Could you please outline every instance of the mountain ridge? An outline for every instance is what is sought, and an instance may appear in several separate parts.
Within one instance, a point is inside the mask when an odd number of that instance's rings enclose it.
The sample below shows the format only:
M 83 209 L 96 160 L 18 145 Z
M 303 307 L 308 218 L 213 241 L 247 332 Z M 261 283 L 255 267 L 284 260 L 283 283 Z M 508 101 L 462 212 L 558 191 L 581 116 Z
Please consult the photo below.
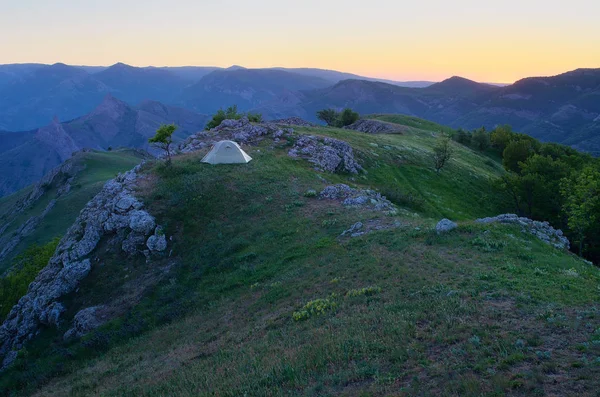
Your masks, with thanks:
M 154 101 L 144 101 L 140 107 L 133 107 L 109 94 L 89 114 L 61 123 L 56 117 L 47 125 L 25 134 L 26 138 L 20 140 L 18 145 L 6 145 L 6 150 L 0 152 L 0 173 L 7 176 L 0 181 L 0 195 L 6 195 L 36 181 L 53 168 L 71 157 L 72 153 L 85 148 L 100 150 L 119 147 L 140 148 L 153 151 L 148 142 L 160 125 L 174 123 L 180 126 L 174 136 L 175 141 L 180 140 L 197 131 L 202 130 L 208 120 L 208 116 L 184 109 L 163 105 Z M 0 141 L 6 140 L 18 133 L 0 133 Z

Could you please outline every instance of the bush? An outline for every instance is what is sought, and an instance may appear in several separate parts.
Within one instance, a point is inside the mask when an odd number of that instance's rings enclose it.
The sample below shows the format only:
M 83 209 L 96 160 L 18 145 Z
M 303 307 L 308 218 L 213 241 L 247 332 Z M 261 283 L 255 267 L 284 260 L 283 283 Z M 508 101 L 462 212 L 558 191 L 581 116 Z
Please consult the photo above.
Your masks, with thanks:
M 226 110 L 220 109 L 213 116 L 205 128 L 208 130 L 219 126 L 225 119 L 238 120 L 246 116 L 250 122 L 254 122 L 259 123 L 263 121 L 263 117 L 262 114 L 249 112 L 248 113 L 238 112 L 237 104 L 227 108 Z
M 316 316 L 321 315 L 336 308 L 338 304 L 333 300 L 337 297 L 333 293 L 329 298 L 312 300 L 305 304 L 301 310 L 294 312 L 292 316 L 295 321 L 301 321 L 306 320 L 312 316 Z
M 317 112 L 317 118 L 325 122 L 329 126 L 341 128 L 352 124 L 359 120 L 360 116 L 358 113 L 349 108 L 345 108 L 340 114 L 333 109 L 325 109 Z
M 317 197 L 318 194 L 316 190 L 312 189 L 308 189 L 304 194 L 304 197 L 310 198 Z
M 352 124 L 359 120 L 360 117 L 358 113 L 349 108 L 345 108 L 339 116 L 338 128 L 339 127 L 344 127 Z
M 370 296 L 380 293 L 383 290 L 379 287 L 375 286 L 368 286 L 370 287 L 366 287 L 359 289 L 357 289 L 349 290 L 346 294 L 347 297 Z
M 258 113 L 254 113 L 248 112 L 247 115 L 246 115 L 250 122 L 261 123 L 263 120 L 262 114 Z

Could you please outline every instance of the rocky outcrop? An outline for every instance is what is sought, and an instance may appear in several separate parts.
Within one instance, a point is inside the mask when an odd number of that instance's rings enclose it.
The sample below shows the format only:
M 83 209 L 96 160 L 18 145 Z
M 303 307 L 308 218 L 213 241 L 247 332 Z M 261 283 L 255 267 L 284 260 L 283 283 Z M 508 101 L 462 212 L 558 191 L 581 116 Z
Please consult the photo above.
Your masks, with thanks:
M 355 189 L 344 184 L 328 185 L 319 195 L 319 199 L 333 200 L 341 202 L 346 207 L 371 209 L 377 211 L 392 213 L 397 212 L 393 204 L 378 192 L 368 189 Z
M 441 234 L 446 233 L 457 228 L 459 226 L 454 222 L 453 222 L 448 219 L 444 218 L 438 222 L 435 228 L 437 234 Z
M 109 320 L 111 316 L 110 311 L 104 306 L 94 306 L 83 309 L 74 316 L 72 327 L 64 334 L 63 338 L 66 340 L 78 338 L 101 326 Z
M 380 218 L 370 219 L 363 222 L 357 222 L 348 229 L 343 231 L 340 235 L 340 237 L 348 237 L 352 238 L 359 237 L 372 232 L 384 230 L 394 229 L 402 226 L 402 222 L 389 217 L 384 218 Z
M 359 173 L 363 169 L 359 163 L 355 160 L 352 147 L 346 142 L 332 138 L 304 135 L 299 138 L 293 147 L 288 153 L 289 156 L 294 157 L 304 158 L 315 165 L 315 170 L 333 173 L 345 172 L 355 174 Z
M 289 125 L 305 127 L 317 127 L 317 125 L 313 123 L 307 121 L 301 118 L 297 117 L 289 117 L 291 118 L 279 119 L 271 121 L 271 123 L 285 125 Z
M 95 261 L 91 261 L 91 255 L 103 237 L 111 237 L 114 243 L 122 241 L 121 248 L 131 255 L 145 250 L 145 245 L 151 240 L 150 245 L 162 247 L 164 234 L 156 225 L 155 219 L 144 208 L 144 204 L 134 197 L 132 190 L 135 185 L 140 167 L 139 165 L 132 170 L 106 183 L 101 191 L 87 204 L 61 241 L 48 264 L 30 285 L 28 291 L 13 308 L 0 328 L 0 358 L 4 359 L 3 366 L 9 365 L 14 354 L 8 354 L 13 350 L 19 350 L 25 342 L 33 337 L 42 325 L 56 325 L 60 323 L 65 309 L 60 301 L 66 295 L 76 290 L 80 282 L 89 274 Z
M 375 120 L 370 120 L 362 119 L 348 126 L 342 128 L 352 130 L 372 134 L 400 134 L 404 132 L 402 126 Z
M 192 135 L 179 145 L 176 151 L 180 153 L 189 153 L 209 147 L 222 140 L 231 140 L 241 144 L 253 144 L 257 143 L 266 137 L 271 137 L 277 139 L 284 135 L 293 133 L 293 129 L 285 128 L 273 123 L 263 123 L 253 124 L 245 117 L 238 120 L 229 119 L 223 120 L 219 126 L 214 128 L 209 131 L 203 131 Z
M 570 249 L 570 241 L 565 237 L 560 229 L 555 229 L 547 222 L 541 222 L 532 220 L 524 217 L 520 217 L 515 214 L 503 214 L 495 217 L 490 217 L 477 219 L 476 222 L 485 224 L 494 223 L 516 224 L 521 226 L 523 232 L 526 232 L 535 236 L 541 240 L 559 249 Z

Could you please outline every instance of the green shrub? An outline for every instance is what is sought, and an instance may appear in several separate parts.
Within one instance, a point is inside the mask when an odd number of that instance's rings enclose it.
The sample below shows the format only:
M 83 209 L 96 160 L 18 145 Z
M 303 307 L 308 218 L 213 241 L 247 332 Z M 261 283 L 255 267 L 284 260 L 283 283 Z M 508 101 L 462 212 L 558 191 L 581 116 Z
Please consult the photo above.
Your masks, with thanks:
M 216 114 L 214 114 L 212 118 L 206 126 L 205 128 L 208 130 L 219 126 L 223 121 L 227 119 L 238 120 L 245 116 L 250 122 L 254 122 L 259 123 L 263 121 L 263 116 L 259 113 L 255 113 L 247 112 L 249 113 L 238 112 L 237 104 L 229 107 L 225 110 L 222 109 L 218 110 Z
M 380 293 L 383 290 L 379 287 L 375 286 L 368 286 L 370 287 L 366 287 L 359 289 L 354 289 L 350 290 L 346 293 L 346 297 L 370 296 Z
M 304 193 L 304 197 L 311 198 L 316 197 L 318 195 L 317 191 L 313 189 L 309 189 Z
M 313 316 L 318 316 L 324 314 L 328 311 L 334 310 L 337 306 L 337 303 L 335 301 L 336 296 L 337 295 L 333 294 L 329 297 L 324 299 L 317 299 L 310 301 L 303 306 L 301 310 L 294 312 L 292 316 L 295 321 L 302 321 L 307 319 Z
M 360 116 L 358 113 L 349 108 L 345 108 L 342 112 L 339 113 L 333 109 L 324 109 L 317 112 L 317 118 L 325 122 L 329 126 L 341 128 L 352 124 L 359 120 Z
M 420 211 L 424 209 L 425 201 L 422 196 L 417 193 L 405 192 L 400 189 L 396 187 L 392 187 L 382 191 L 382 195 L 384 196 L 393 203 L 399 206 L 412 209 L 416 211 Z
M 252 122 L 259 123 L 263 121 L 263 117 L 262 114 L 258 113 L 254 113 L 248 112 L 247 115 L 246 115 L 250 122 Z
M 8 314 L 12 308 L 27 291 L 29 285 L 36 277 L 40 271 L 47 265 L 57 246 L 61 238 L 57 238 L 42 246 L 33 245 L 26 250 L 14 259 L 12 265 L 13 270 L 5 277 L 0 280 L 0 320 L 3 320 Z

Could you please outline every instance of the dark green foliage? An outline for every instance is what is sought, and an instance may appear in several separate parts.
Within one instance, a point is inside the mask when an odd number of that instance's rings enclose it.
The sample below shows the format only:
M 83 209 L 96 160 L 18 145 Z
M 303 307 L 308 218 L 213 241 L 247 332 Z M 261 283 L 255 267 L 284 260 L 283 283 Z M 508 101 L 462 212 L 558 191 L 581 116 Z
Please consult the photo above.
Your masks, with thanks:
M 484 151 L 489 148 L 490 144 L 490 135 L 483 127 L 476 130 L 472 133 L 471 138 L 471 146 L 480 151 Z
M 0 322 L 4 319 L 11 309 L 26 292 L 29 285 L 35 278 L 41 269 L 47 265 L 57 246 L 60 238 L 56 238 L 42 246 L 33 245 L 13 260 L 13 267 L 9 274 L 0 279 Z
M 218 127 L 224 120 L 229 119 L 234 120 L 238 120 L 246 116 L 250 122 L 254 122 L 258 123 L 263 121 L 262 114 L 249 112 L 248 113 L 238 112 L 238 108 L 236 104 L 227 108 L 226 110 L 220 109 L 214 114 L 212 118 L 207 124 L 205 128 L 208 130 Z
M 248 112 L 247 115 L 248 120 L 251 122 L 259 123 L 263 121 L 263 117 L 262 114 L 258 113 L 256 113 Z
M 317 118 L 325 122 L 329 126 L 341 128 L 352 124 L 359 120 L 360 116 L 358 113 L 349 108 L 345 108 L 342 112 L 337 112 L 333 109 L 325 109 L 317 112 Z
M 527 160 L 528 157 L 533 153 L 532 148 L 530 142 L 521 140 L 509 142 L 503 152 L 503 163 L 504 167 L 508 170 L 516 173 L 520 173 L 521 169 L 521 163 Z
M 454 140 L 459 143 L 468 146 L 471 142 L 472 138 L 471 137 L 471 133 L 461 128 L 459 128 L 453 136 Z
M 500 126 L 494 129 L 491 133 L 491 142 L 492 146 L 501 152 L 503 152 L 510 141 L 514 139 L 514 133 L 512 132 L 512 128 L 508 125 L 503 125 L 505 126 Z
M 574 232 L 577 241 L 579 245 L 579 253 L 583 254 L 583 247 L 586 237 L 595 232 L 597 236 L 598 229 L 597 222 L 600 217 L 600 173 L 597 169 L 590 167 L 586 167 L 582 172 L 570 178 L 562 178 L 561 191 L 564 198 L 564 210 L 567 216 L 569 228 Z M 594 245 L 598 246 L 598 240 L 593 240 Z M 592 231 L 593 227 L 597 230 Z
M 213 116 L 206 126 L 206 129 L 209 130 L 216 127 L 220 125 L 223 120 L 228 119 L 232 119 L 236 120 L 240 119 L 244 115 L 237 112 L 237 105 L 234 105 L 227 108 L 226 110 L 220 109 Z
M 576 251 L 594 261 L 600 260 L 600 227 L 596 220 L 600 218 L 600 177 L 600 165 L 597 159 L 568 147 L 556 144 L 543 144 L 528 136 L 512 132 L 510 127 L 504 126 L 496 128 L 492 133 L 492 142 L 495 150 L 502 150 L 503 164 L 508 173 L 501 177 L 500 185 L 511 197 L 514 211 L 523 216 L 542 221 L 548 221 L 555 227 L 564 230 L 571 241 L 577 244 Z
M 339 117 L 338 127 L 343 127 L 348 126 L 354 123 L 359 120 L 360 117 L 358 113 L 349 108 L 345 108 L 341 113 Z
M 335 126 L 337 122 L 338 117 L 338 113 L 333 109 L 324 109 L 322 110 L 317 112 L 317 118 L 325 122 L 327 126 Z
M 150 143 L 166 152 L 167 158 L 166 162 L 169 164 L 171 163 L 171 153 L 170 149 L 172 142 L 172 136 L 177 128 L 174 123 L 169 125 L 161 125 L 156 132 L 155 136 L 149 139 L 149 143 Z

